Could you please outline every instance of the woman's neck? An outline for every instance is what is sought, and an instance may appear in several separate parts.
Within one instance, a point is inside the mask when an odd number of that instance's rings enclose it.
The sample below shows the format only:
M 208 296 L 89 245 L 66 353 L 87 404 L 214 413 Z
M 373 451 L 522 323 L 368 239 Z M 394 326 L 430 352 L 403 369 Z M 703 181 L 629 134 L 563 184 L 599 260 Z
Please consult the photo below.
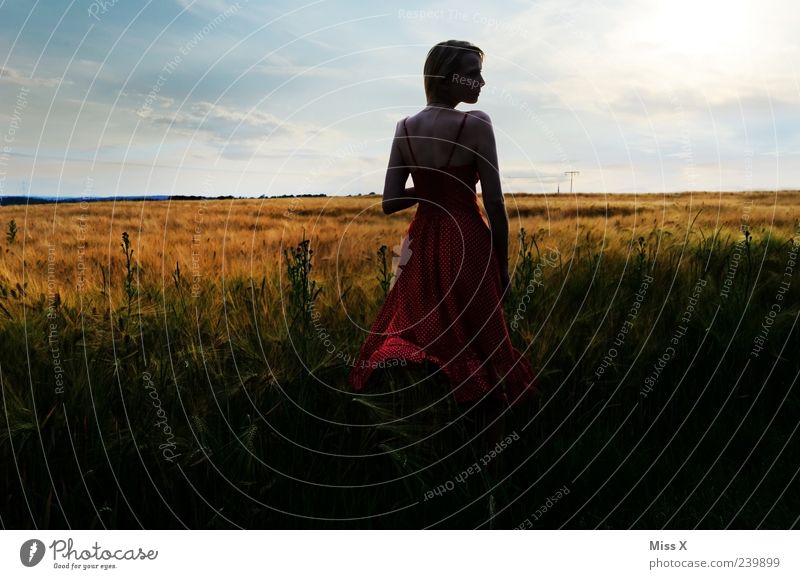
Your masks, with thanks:
M 433 100 L 429 102 L 428 102 L 426 106 L 426 107 L 439 108 L 444 108 L 455 109 L 455 104 L 442 102 Z

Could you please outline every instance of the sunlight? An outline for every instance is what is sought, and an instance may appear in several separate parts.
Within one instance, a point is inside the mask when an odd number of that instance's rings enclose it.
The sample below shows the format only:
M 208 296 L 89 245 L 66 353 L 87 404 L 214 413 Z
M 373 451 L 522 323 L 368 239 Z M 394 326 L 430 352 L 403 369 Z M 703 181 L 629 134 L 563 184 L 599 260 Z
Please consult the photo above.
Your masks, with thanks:
M 642 19 L 637 27 L 637 34 L 640 40 L 659 45 L 668 52 L 691 56 L 730 55 L 739 51 L 735 50 L 748 42 L 748 9 L 751 3 L 746 0 L 657 0 L 652 12 Z

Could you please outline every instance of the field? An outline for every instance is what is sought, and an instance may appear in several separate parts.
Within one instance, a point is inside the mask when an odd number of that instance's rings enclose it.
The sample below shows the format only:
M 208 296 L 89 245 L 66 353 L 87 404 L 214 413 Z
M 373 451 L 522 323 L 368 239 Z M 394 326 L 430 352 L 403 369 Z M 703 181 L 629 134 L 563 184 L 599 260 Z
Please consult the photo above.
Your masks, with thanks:
M 0 477 L 0 521 L 5 528 L 791 528 L 800 512 L 798 472 L 798 345 L 800 213 L 798 192 L 700 193 L 661 195 L 516 195 L 507 199 L 512 294 L 505 307 L 512 340 L 538 371 L 544 394 L 534 402 L 514 405 L 503 419 L 509 443 L 489 460 L 471 434 L 477 427 L 472 416 L 459 416 L 442 382 L 429 381 L 413 395 L 357 396 L 347 388 L 348 358 L 355 356 L 387 293 L 393 248 L 399 245 L 414 209 L 383 216 L 379 196 L 153 202 L 102 202 L 0 207 L 3 232 L 0 255 L 0 455 L 6 467 Z M 379 392 L 397 389 L 409 372 L 387 372 Z

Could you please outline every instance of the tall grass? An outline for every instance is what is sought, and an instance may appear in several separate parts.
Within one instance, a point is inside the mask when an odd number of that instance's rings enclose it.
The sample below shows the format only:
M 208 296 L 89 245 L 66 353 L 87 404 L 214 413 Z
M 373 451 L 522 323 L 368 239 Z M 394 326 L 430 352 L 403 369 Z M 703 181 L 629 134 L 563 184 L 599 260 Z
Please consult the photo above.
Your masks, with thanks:
M 206 276 L 195 293 L 187 266 L 171 268 L 165 284 L 139 270 L 131 248 L 139 241 L 135 232 L 122 238 L 122 259 L 96 269 L 96 280 L 83 291 L 69 292 L 53 308 L 40 279 L 12 280 L 8 269 L 0 279 L 0 454 L 7 467 L 1 475 L 3 526 L 31 528 L 199 528 L 490 527 L 500 528 L 517 526 L 555 490 L 567 484 L 572 492 L 536 524 L 542 527 L 788 527 L 796 515 L 797 398 L 798 284 L 793 277 L 758 357 L 750 355 L 785 273 L 799 226 L 794 227 L 764 232 L 653 227 L 598 236 L 589 229 L 574 239 L 521 229 L 513 244 L 515 269 L 505 315 L 511 316 L 538 268 L 541 282 L 511 338 L 538 371 L 544 394 L 534 401 L 515 405 L 504 415 L 506 431 L 520 436 L 479 474 L 427 501 L 425 496 L 483 457 L 477 420 L 449 400 L 447 383 L 430 375 L 432 368 L 398 368 L 376 373 L 365 393 L 356 395 L 347 387 L 347 355 L 356 355 L 385 295 L 390 277 L 376 244 L 358 264 L 333 275 L 316 261 L 328 240 L 297 239 L 278 262 L 227 276 Z M 614 345 L 644 279 L 653 280 L 621 345 Z M 676 350 L 646 398 L 641 395 L 643 385 L 670 344 Z M 687 324 L 680 322 L 699 280 L 706 281 Z M 738 250 L 742 256 L 725 298 L 720 293 Z M 599 377 L 596 370 L 612 346 L 617 354 Z M 557 247 L 559 260 L 547 262 L 544 247 Z M 56 391 L 57 361 L 64 379 L 63 392 Z M 678 324 L 686 331 L 672 344 Z

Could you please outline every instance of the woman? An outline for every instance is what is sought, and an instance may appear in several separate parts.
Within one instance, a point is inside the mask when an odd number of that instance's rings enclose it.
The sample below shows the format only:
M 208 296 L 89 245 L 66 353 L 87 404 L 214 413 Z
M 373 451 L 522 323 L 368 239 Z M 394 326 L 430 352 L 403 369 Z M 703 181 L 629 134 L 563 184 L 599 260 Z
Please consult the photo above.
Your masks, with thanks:
M 481 111 L 460 112 L 455 107 L 461 102 L 476 103 L 484 82 L 481 73 L 484 52 L 467 41 L 448 40 L 431 48 L 423 69 L 427 106 L 416 114 L 398 122 L 391 149 L 382 201 L 383 210 L 386 215 L 417 205 L 416 215 L 408 228 L 404 254 L 394 282 L 349 377 L 354 390 L 362 390 L 374 369 L 396 363 L 434 363 L 449 380 L 456 402 L 468 404 L 484 397 L 495 413 L 507 405 L 539 392 L 530 363 L 511 345 L 501 303 L 509 294 L 508 249 L 508 222 L 497 165 L 495 140 L 490 117 Z M 482 217 L 477 200 L 476 184 L 479 179 L 489 225 Z M 410 172 L 415 187 L 404 188 Z

